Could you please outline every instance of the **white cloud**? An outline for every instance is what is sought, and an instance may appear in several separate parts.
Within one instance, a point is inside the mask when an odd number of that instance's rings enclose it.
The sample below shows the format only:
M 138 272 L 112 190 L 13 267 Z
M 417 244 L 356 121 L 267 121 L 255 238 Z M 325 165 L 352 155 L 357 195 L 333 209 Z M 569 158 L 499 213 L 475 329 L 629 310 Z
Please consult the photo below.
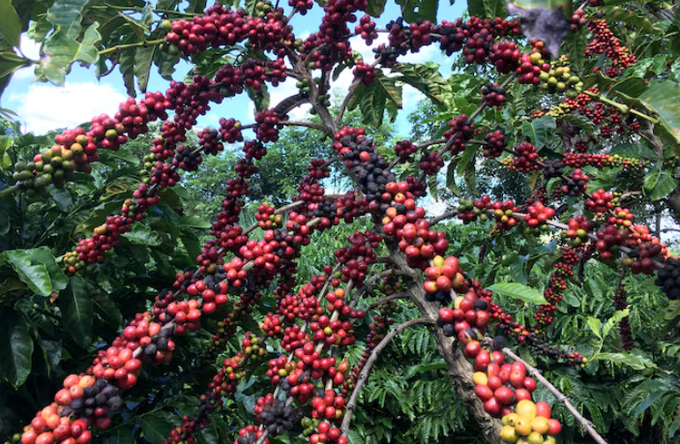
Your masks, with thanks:
M 24 120 L 26 125 L 26 130 L 38 133 L 44 133 L 51 130 L 68 127 L 73 127 L 88 121 L 94 116 L 104 113 L 111 115 L 115 114 L 120 103 L 128 97 L 110 85 L 91 82 L 79 83 L 67 83 L 62 88 L 48 84 L 32 84 L 25 93 L 17 93 L 10 95 L 9 100 L 20 104 L 14 108 Z

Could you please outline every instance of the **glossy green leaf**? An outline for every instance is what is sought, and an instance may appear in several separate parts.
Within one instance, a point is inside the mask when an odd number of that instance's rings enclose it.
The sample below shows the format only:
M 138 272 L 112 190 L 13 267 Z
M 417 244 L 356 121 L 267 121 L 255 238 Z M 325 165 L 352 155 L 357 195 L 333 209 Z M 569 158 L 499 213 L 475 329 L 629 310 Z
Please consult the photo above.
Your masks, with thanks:
M 586 27 L 584 27 L 575 33 L 570 33 L 564 40 L 560 48 L 560 54 L 564 54 L 568 57 L 570 66 L 573 72 L 578 74 L 583 72 L 583 67 L 584 59 L 583 55 L 585 52 L 587 41 L 588 31 Z
M 630 353 L 598 353 L 591 359 L 591 363 L 597 360 L 610 362 L 619 365 L 624 365 L 636 370 L 643 370 L 647 368 L 656 368 L 657 366 L 648 358 Z
M 134 59 L 135 51 L 133 47 L 119 52 L 118 58 L 118 66 L 123 78 L 127 93 L 130 97 L 136 97 L 134 66 Z
M 23 67 L 31 65 L 31 61 L 23 57 L 19 56 L 12 52 L 0 52 L 0 79 L 11 75 L 17 70 Z
M 657 157 L 655 153 L 647 146 L 643 144 L 637 143 L 631 143 L 627 142 L 618 145 L 612 148 L 609 153 L 613 155 L 613 154 L 617 154 L 623 157 L 636 157 L 651 160 Z
M 508 15 L 505 9 L 505 0 L 482 0 L 484 8 L 486 18 L 504 17 Z
M 575 126 L 584 130 L 588 135 L 592 135 L 595 129 L 595 125 L 590 119 L 580 114 L 571 113 L 563 115 L 560 119 L 570 123 Z
M 414 22 L 419 19 L 424 20 L 428 20 L 432 22 L 436 22 L 438 4 L 438 0 L 396 0 L 396 2 L 401 8 L 404 19 L 408 22 Z
M 137 48 L 135 52 L 134 61 L 134 72 L 137 79 L 137 85 L 142 93 L 146 92 L 152 63 L 154 58 L 154 54 L 158 46 L 154 45 L 144 48 Z
M 130 232 L 123 234 L 123 237 L 129 239 L 132 243 L 140 245 L 151 246 L 157 246 L 161 245 L 162 241 L 159 235 L 151 229 L 151 227 L 145 225 L 135 224 Z
M 180 218 L 179 223 L 179 227 L 185 227 L 201 229 L 208 229 L 212 227 L 212 223 L 199 216 L 195 215 L 187 215 Z
M 629 308 L 624 310 L 619 310 L 615 311 L 613 315 L 605 324 L 603 328 L 602 334 L 603 338 L 607 336 L 614 326 L 619 324 L 623 319 L 629 316 Z
M 99 58 L 98 45 L 101 40 L 101 36 L 98 31 L 99 24 L 96 22 L 89 26 L 80 42 L 69 36 L 66 30 L 60 30 L 45 41 L 43 49 L 47 57 L 42 58 L 35 73 L 43 75 L 50 81 L 58 85 L 64 84 L 66 74 L 70 71 L 71 66 L 74 62 L 79 61 L 85 64 L 93 64 L 97 62 Z
M 532 142 L 537 148 L 539 150 L 545 147 L 549 139 L 556 129 L 556 121 L 550 116 L 543 116 L 537 119 L 534 119 L 529 122 L 524 122 L 522 125 L 522 131 L 525 136 L 529 137 Z
M 383 12 L 386 4 L 386 0 L 367 0 L 367 6 L 366 13 L 374 17 L 379 17 Z
M 618 6 L 608 6 L 601 9 L 607 19 L 612 21 L 628 23 L 634 26 L 639 32 L 643 32 L 649 34 L 657 34 L 663 32 L 662 29 L 654 25 L 654 21 L 644 16 L 633 11 L 632 8 L 622 8 Z
M 667 171 L 663 170 L 653 170 L 645 176 L 643 183 L 644 191 L 653 202 L 664 198 L 670 194 L 678 185 L 678 181 Z
M 77 344 L 84 348 L 89 347 L 92 339 L 93 305 L 92 298 L 85 282 L 81 277 L 76 275 L 71 278 L 70 283 L 66 290 L 61 293 L 58 300 L 60 308 L 62 312 L 62 325 L 71 335 Z
M 677 143 L 680 143 L 680 114 L 679 110 L 680 98 L 680 84 L 668 80 L 659 82 L 655 82 L 639 97 L 643 104 L 650 110 L 656 113 L 659 117 L 661 124 Z
M 66 213 L 72 208 L 73 204 L 72 196 L 68 190 L 64 189 L 59 189 L 55 188 L 50 190 L 53 199 L 57 207 L 61 212 Z
M 452 87 L 443 77 L 439 72 L 438 65 L 433 63 L 421 64 L 414 64 L 407 63 L 395 65 L 392 69 L 393 72 L 397 72 L 401 74 L 397 79 L 414 87 L 436 103 L 443 106 L 448 106 L 453 95 Z
M 49 21 L 68 39 L 74 40 L 79 36 L 81 28 L 82 10 L 88 0 L 56 0 L 48 10 L 46 16 Z
M 351 109 L 359 107 L 362 113 L 363 122 L 377 127 L 382 124 L 386 109 L 391 119 L 396 118 L 396 112 L 402 105 L 402 86 L 397 86 L 394 78 L 386 77 L 381 70 L 377 70 L 377 75 L 376 79 L 372 84 L 368 85 L 361 84 L 356 93 L 352 98 L 349 105 Z
M 540 292 L 532 287 L 516 283 L 498 283 L 488 287 L 489 290 L 527 302 L 543 305 L 548 303 Z
M 104 293 L 97 294 L 94 294 L 92 298 L 95 310 L 103 320 L 113 327 L 117 327 L 120 326 L 123 320 L 123 316 L 116 304 Z
M 5 265 L 11 266 L 15 271 L 21 281 L 28 285 L 31 290 L 37 294 L 44 296 L 49 296 L 52 291 L 52 286 L 49 273 L 45 265 L 40 263 L 36 264 L 31 261 L 31 254 L 30 250 L 11 250 L 0 253 L 0 266 Z
M 602 323 L 599 319 L 592 317 L 588 317 L 587 320 L 587 324 L 592 331 L 598 338 L 602 339 L 602 335 L 601 331 L 602 327 Z
M 107 441 L 108 444 L 135 444 L 136 441 L 132 432 L 129 427 L 124 427 L 118 426 L 110 435 L 109 439 Z
M 48 377 L 52 371 L 52 370 L 58 367 L 61 360 L 63 350 L 62 345 L 57 341 L 51 340 L 47 340 L 39 339 L 38 343 L 42 352 L 43 358 L 46 364 Z
M 639 97 L 648 87 L 648 83 L 644 79 L 637 77 L 627 77 L 611 86 L 607 94 L 608 97 L 624 95 L 633 98 Z
M 20 47 L 20 40 L 22 25 L 19 17 L 15 9 L 12 5 L 11 0 L 0 0 L 0 37 L 14 47 Z
M 30 252 L 31 258 L 31 262 L 35 264 L 43 264 L 48 272 L 52 287 L 53 290 L 62 290 L 68 286 L 69 278 L 64 273 L 49 248 L 44 246 L 35 249 L 27 250 L 25 251 Z
M 9 313 L 7 310 L 0 319 L 0 357 L 0 371 L 4 380 L 15 387 L 21 386 L 26 380 L 31 371 L 32 365 L 32 357 L 34 349 L 34 343 L 29 333 L 27 324 L 24 318 L 16 313 Z
M 172 427 L 172 425 L 160 417 L 152 414 L 142 416 L 139 420 L 143 433 L 144 438 L 152 444 L 162 444 L 167 438 Z

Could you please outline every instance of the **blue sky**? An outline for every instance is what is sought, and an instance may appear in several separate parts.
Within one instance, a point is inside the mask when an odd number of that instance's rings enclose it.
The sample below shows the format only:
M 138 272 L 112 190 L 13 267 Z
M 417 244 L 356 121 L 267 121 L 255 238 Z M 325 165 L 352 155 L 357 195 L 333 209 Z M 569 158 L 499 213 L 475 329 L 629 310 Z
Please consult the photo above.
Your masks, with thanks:
M 47 83 L 33 82 L 33 68 L 25 68 L 16 73 L 3 94 L 1 106 L 17 112 L 25 130 L 40 133 L 64 127 L 72 127 L 89 120 L 92 116 L 104 113 L 112 115 L 127 95 L 120 72 L 116 70 L 108 76 L 98 80 L 93 67 L 89 68 L 74 66 L 63 87 Z M 221 105 L 214 106 L 210 112 L 199 121 L 199 127 L 215 127 L 220 117 L 234 117 L 245 124 L 252 122 L 254 109 L 244 93 L 238 97 L 225 100 Z M 296 15 L 292 21 L 297 36 L 304 38 L 317 29 L 323 14 L 322 7 L 316 6 L 305 16 Z M 440 70 L 444 76 L 451 74 L 450 64 L 434 45 L 423 49 L 417 54 L 410 54 L 399 60 L 414 63 L 432 61 L 440 64 Z M 406 136 L 411 132 L 405 117 L 424 96 L 409 86 L 405 86 L 403 95 L 404 109 L 397 121 L 397 127 L 400 135 Z M 438 20 L 453 20 L 461 16 L 464 10 L 464 2 L 456 2 L 452 7 L 447 0 L 440 0 Z M 296 92 L 295 79 L 290 79 L 277 88 L 270 89 L 272 105 Z M 351 71 L 346 69 L 333 85 L 333 93 L 336 98 L 343 98 L 352 79 Z M 391 0 L 389 0 L 384 16 L 377 20 L 378 27 L 384 27 L 388 21 L 400 15 L 399 7 Z M 21 44 L 23 52 L 29 57 L 35 59 L 39 58 L 39 46 L 24 35 Z M 168 86 L 168 82 L 160 77 L 156 70 L 152 68 L 148 89 L 164 91 Z M 371 50 L 360 38 L 353 38 L 352 47 L 362 54 L 365 60 L 374 60 Z M 175 80 L 182 80 L 189 67 L 188 63 L 182 63 L 176 67 Z M 307 107 L 291 112 L 292 119 L 304 118 Z M 386 41 L 386 34 L 381 34 L 372 47 Z

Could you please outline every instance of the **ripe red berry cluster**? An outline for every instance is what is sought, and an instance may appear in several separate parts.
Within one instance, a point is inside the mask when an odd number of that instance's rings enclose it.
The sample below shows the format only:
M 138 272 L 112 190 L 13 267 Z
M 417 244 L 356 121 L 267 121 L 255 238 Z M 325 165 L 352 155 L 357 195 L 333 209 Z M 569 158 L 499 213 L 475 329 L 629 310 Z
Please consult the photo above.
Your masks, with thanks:
M 500 157 L 507 146 L 507 142 L 505 136 L 501 130 L 497 129 L 488 133 L 485 137 L 484 141 L 486 142 L 483 148 L 483 153 L 485 157 L 491 158 L 495 158 Z M 494 100 L 498 100 L 497 98 Z
M 489 82 L 488 84 L 482 87 L 481 92 L 483 96 L 482 100 L 490 106 L 500 107 L 504 105 L 506 100 L 506 93 L 505 88 L 500 87 L 497 83 L 493 82 Z
M 358 61 L 355 66 L 353 73 L 356 78 L 362 79 L 363 85 L 368 85 L 372 84 L 375 80 L 377 76 L 377 72 L 375 71 L 374 67 L 362 61 Z
M 424 153 L 419 163 L 419 168 L 427 175 L 436 175 L 439 171 L 445 164 L 444 158 L 435 150 L 427 153 Z
M 425 296 L 427 300 L 440 302 L 444 304 L 451 300 L 451 290 L 459 291 L 466 286 L 465 280 L 457 258 L 452 256 L 444 258 L 441 256 L 436 256 L 432 262 L 434 264 L 426 268 L 423 276 L 427 279 L 424 283 Z M 448 323 L 451 321 L 443 321 Z
M 536 162 L 539 158 L 536 146 L 527 141 L 515 146 L 514 149 L 516 156 L 513 160 L 513 165 L 518 171 L 525 172 L 540 169 L 540 165 Z
M 580 169 L 575 169 L 572 173 L 568 175 L 563 177 L 559 190 L 563 194 L 567 196 L 579 196 L 587 190 L 587 184 L 590 178 Z
M 360 36 L 365 41 L 366 45 L 371 45 L 377 37 L 377 32 L 375 31 L 376 23 L 372 20 L 370 15 L 366 14 L 361 17 L 359 24 L 355 28 L 355 33 Z
M 614 76 L 618 75 L 626 68 L 637 62 L 637 58 L 631 53 L 628 48 L 622 45 L 609 28 L 605 20 L 593 20 L 588 23 L 588 29 L 593 35 L 593 39 L 590 40 L 586 48 L 586 56 L 594 56 L 600 54 L 604 54 L 612 63 L 614 69 L 615 67 Z
M 625 316 L 621 321 L 619 325 L 619 331 L 623 349 L 628 351 L 634 349 L 634 342 L 629 321 L 629 316 Z M 628 307 L 626 296 L 627 293 L 623 284 L 623 282 L 620 282 L 614 296 L 614 306 L 616 310 L 624 310 Z
M 613 209 L 614 207 L 612 201 L 614 197 L 612 193 L 606 192 L 602 189 L 600 189 L 592 193 L 591 197 L 585 200 L 584 204 L 586 208 L 595 213 L 603 213 Z
M 568 222 L 568 229 L 564 232 L 565 236 L 571 239 L 571 245 L 574 247 L 579 247 L 583 242 L 588 240 L 588 234 L 595 228 L 595 224 L 584 216 L 580 215 L 574 218 L 570 218 Z
M 491 51 L 489 55 L 489 61 L 494 64 L 499 73 L 506 74 L 517 70 L 519 66 L 519 62 L 521 55 L 521 53 L 516 43 L 505 40 L 491 45 Z
M 395 147 L 395 152 L 398 157 L 403 160 L 408 159 L 411 155 L 417 151 L 417 146 L 411 142 L 407 140 L 396 142 Z
M 452 154 L 455 155 L 465 150 L 466 146 L 465 142 L 471 139 L 475 135 L 474 125 L 470 122 L 466 114 L 461 114 L 461 115 L 453 119 L 448 122 L 449 129 L 443 133 L 443 137 L 447 139 L 453 138 L 454 140 L 451 149 Z

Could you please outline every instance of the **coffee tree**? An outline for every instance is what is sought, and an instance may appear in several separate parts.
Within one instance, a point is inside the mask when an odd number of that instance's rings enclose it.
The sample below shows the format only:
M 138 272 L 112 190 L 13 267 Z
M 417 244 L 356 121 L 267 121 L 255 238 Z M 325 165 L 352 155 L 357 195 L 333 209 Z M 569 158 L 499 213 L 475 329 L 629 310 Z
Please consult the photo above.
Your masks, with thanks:
M 373 372 L 386 362 L 380 354 L 412 328 L 425 325 L 441 359 L 417 370 L 449 379 L 483 440 L 494 443 L 673 441 L 680 426 L 675 335 L 680 265 L 645 220 L 680 211 L 675 173 L 679 132 L 676 42 L 679 30 L 673 5 L 667 2 L 469 1 L 469 18 L 436 21 L 437 1 L 398 2 L 403 17 L 382 17 L 383 0 L 288 1 L 288 6 L 264 2 L 187 3 L 59 0 L 2 4 L 4 83 L 16 69 L 34 63 L 37 79 L 62 84 L 73 63 L 92 64 L 101 76 L 119 67 L 130 95 L 113 116 L 99 115 L 85 125 L 2 152 L 2 202 L 20 217 L 28 200 L 46 211 L 101 179 L 99 165 L 140 137 L 149 143 L 143 159 L 123 155 L 113 166 L 137 165 L 135 189 L 80 230 L 77 242 L 59 252 L 11 242 L 0 255 L 4 283 L 2 379 L 17 388 L 27 381 L 38 342 L 47 360 L 54 357 L 41 337 L 45 317 L 57 318 L 82 349 L 69 362 L 59 387 L 48 384 L 25 415 L 19 405 L 8 440 L 28 444 L 149 441 L 153 443 L 232 442 L 240 444 L 305 441 L 312 444 L 362 442 L 362 434 L 351 434 L 358 407 L 382 396 L 360 397 Z M 269 145 L 277 142 L 286 127 L 300 127 L 321 137 L 328 157 L 312 159 L 290 202 L 277 206 L 260 201 L 250 226 L 241 217 Z M 183 237 L 175 228 L 168 200 L 186 172 L 199 172 L 206 157 L 219 156 L 229 144 L 241 146 L 243 154 L 225 185 L 221 207 L 201 247 L 195 248 L 195 231 Z M 120 313 L 118 304 L 96 290 L 112 266 L 125 267 L 121 253 L 134 242 L 152 256 L 165 238 L 179 251 L 196 251 L 195 267 L 169 262 L 173 249 L 152 257 L 162 274 L 182 268 L 165 284 L 142 280 L 131 286 L 135 265 L 107 286 L 142 295 L 166 285 L 151 301 L 127 299 L 139 312 Z M 603 323 L 597 315 L 576 317 L 576 329 L 592 331 L 589 343 L 560 343 L 561 318 L 595 310 L 574 296 L 591 272 L 612 280 L 611 316 Z M 373 139 L 366 134 L 399 114 L 404 84 L 428 97 L 427 125 L 414 140 Z M 600 411 L 566 390 L 591 376 L 605 378 L 608 372 L 640 383 L 631 394 L 617 392 L 630 412 Z M 520 179 L 532 192 L 524 201 L 500 200 L 476 192 L 476 171 L 486 164 Z M 194 129 L 213 106 L 245 92 L 258 108 L 252 125 L 223 115 L 217 128 Z M 636 338 L 631 330 L 627 291 L 655 298 L 666 316 Z M 400 58 L 432 45 L 451 59 L 456 72 L 446 80 L 433 64 L 402 63 Z M 145 91 L 152 64 L 168 79 L 181 59 L 193 67 L 184 82 L 171 81 L 165 93 Z M 340 245 L 313 272 L 302 273 L 297 265 L 332 242 L 346 223 Z M 22 30 L 41 43 L 43 57 L 35 62 L 13 52 Z M 318 31 L 298 39 L 293 23 L 312 9 L 323 9 Z M 342 70 L 351 70 L 354 79 L 339 105 L 331 107 L 331 86 Z M 453 203 L 443 215 L 430 216 L 425 209 L 444 183 Z M 277 104 L 269 104 L 269 91 L 292 77 L 300 91 Z M 92 302 L 104 306 L 98 316 L 116 313 L 106 333 L 92 333 Z M 642 420 L 618 436 L 603 432 L 627 414 Z M 363 60 L 351 47 L 358 37 L 374 49 L 375 60 Z M 294 122 L 287 115 L 301 105 L 310 104 L 315 119 Z M 20 238 L 17 219 L 3 216 L 3 230 Z M 323 184 L 343 174 L 342 190 L 329 194 Z M 167 239 L 156 231 L 159 211 L 167 213 Z M 360 111 L 362 124 L 345 125 L 348 109 Z M 199 390 L 194 404 L 165 401 Z M 538 261 L 549 274 L 539 283 L 531 274 Z M 172 428 L 155 417 L 178 412 Z M 543 374 L 566 368 L 558 384 Z M 194 230 L 205 226 L 183 214 L 183 222 Z M 245 392 L 257 399 L 243 415 Z M 148 138 L 149 124 L 160 122 L 159 132 Z M 37 333 L 24 319 L 34 312 Z

